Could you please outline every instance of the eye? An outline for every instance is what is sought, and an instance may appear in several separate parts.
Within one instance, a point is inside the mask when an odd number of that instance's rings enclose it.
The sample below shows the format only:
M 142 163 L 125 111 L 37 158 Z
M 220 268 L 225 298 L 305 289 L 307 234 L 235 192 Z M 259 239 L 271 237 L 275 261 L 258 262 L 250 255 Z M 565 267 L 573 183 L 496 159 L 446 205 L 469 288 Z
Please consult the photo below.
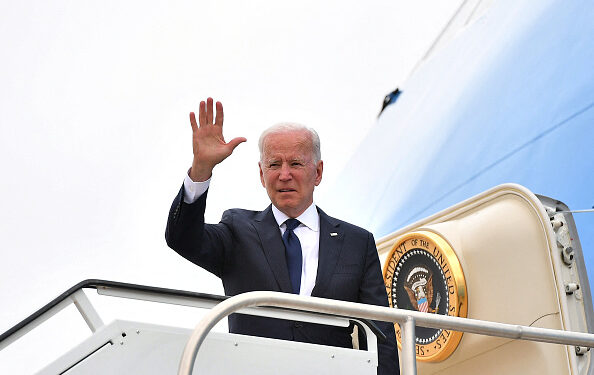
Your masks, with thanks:
M 300 167 L 304 165 L 303 162 L 297 161 L 293 161 L 292 163 L 291 161 L 291 166 L 294 167 Z
M 271 162 L 268 164 L 268 168 L 271 169 L 276 169 L 280 167 L 280 163 L 276 162 Z

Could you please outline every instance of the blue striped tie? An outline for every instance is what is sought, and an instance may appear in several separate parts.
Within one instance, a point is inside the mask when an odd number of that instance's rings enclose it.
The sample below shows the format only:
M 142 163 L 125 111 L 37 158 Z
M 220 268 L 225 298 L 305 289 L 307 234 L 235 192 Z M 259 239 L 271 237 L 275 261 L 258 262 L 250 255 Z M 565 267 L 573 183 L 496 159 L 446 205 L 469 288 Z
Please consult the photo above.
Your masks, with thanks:
M 286 257 L 289 274 L 294 294 L 299 294 L 301 281 L 302 257 L 302 250 L 300 242 L 293 230 L 301 224 L 299 220 L 291 218 L 285 221 L 286 229 L 282 237 L 286 250 Z

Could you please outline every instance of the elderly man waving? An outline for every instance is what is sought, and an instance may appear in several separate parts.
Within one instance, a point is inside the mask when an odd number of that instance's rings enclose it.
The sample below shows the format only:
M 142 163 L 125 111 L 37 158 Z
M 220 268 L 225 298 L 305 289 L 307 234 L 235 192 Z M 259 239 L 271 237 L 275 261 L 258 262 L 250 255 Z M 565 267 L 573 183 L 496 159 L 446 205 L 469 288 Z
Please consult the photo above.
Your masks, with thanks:
M 209 184 L 213 168 L 227 158 L 245 138 L 236 138 L 226 143 L 223 136 L 223 106 L 218 101 L 213 109 L 213 100 L 209 98 L 200 104 L 197 124 L 194 113 L 190 113 L 193 138 L 193 162 L 181 188 L 173 203 L 169 214 L 165 238 L 169 246 L 185 258 L 221 278 L 226 295 L 231 295 L 258 290 L 275 291 L 384 306 L 388 303 L 373 235 L 361 228 L 329 216 L 313 203 L 314 188 L 322 181 L 323 165 L 321 158 L 319 137 L 314 130 L 298 124 L 279 124 L 264 131 L 259 139 L 260 158 L 259 165 L 261 182 L 272 203 L 262 211 L 236 209 L 226 210 L 219 224 L 204 224 L 204 216 Z M 229 331 L 235 333 L 343 347 L 352 347 L 351 327 L 339 327 L 235 314 L 229 317 Z M 398 357 L 393 326 L 389 323 L 377 322 L 388 339 L 378 344 L 379 365 L 377 374 L 398 374 Z

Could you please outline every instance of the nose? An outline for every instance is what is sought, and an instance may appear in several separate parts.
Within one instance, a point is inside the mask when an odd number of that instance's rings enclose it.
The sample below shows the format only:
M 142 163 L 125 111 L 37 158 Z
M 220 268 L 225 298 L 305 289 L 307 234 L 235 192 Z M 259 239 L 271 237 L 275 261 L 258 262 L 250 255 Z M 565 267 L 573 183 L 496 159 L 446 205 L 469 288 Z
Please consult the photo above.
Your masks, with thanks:
M 282 181 L 287 181 L 291 179 L 292 178 L 290 168 L 288 164 L 284 163 L 283 163 L 280 170 L 279 179 Z

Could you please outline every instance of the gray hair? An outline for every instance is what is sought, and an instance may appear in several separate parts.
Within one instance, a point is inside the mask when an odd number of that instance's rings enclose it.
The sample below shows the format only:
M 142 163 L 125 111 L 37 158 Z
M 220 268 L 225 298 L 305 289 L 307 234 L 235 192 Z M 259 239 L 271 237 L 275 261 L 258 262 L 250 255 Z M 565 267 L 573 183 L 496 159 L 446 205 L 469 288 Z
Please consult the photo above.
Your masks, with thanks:
M 273 134 L 286 132 L 293 131 L 305 131 L 309 134 L 312 145 L 312 150 L 314 162 L 316 163 L 321 160 L 321 150 L 320 139 L 316 131 L 312 128 L 296 123 L 291 123 L 287 122 L 285 123 L 281 123 L 274 125 L 263 131 L 259 138 L 258 145 L 260 154 L 260 158 L 262 159 L 263 153 L 264 140 L 268 135 Z

